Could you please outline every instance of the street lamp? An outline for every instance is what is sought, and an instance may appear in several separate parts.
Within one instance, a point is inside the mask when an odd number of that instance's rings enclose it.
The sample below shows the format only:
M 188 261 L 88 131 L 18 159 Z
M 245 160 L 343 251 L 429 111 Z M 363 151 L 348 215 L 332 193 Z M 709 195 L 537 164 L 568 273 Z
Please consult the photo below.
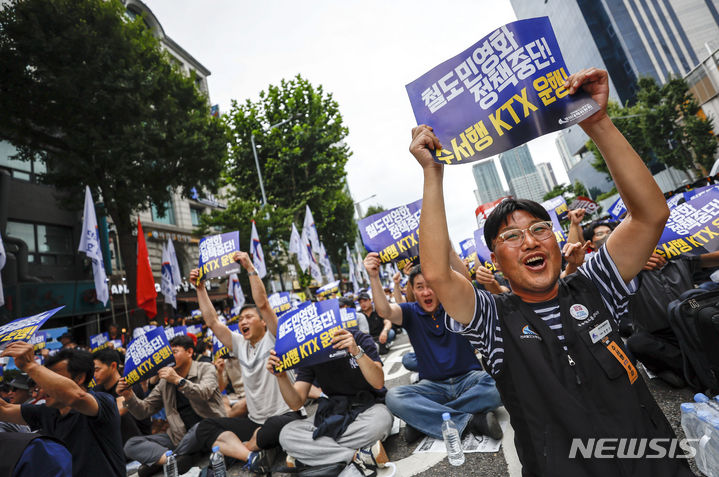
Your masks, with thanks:
M 355 208 L 357 213 L 360 220 L 362 219 L 364 214 L 359 204 L 366 201 L 376 197 L 376 194 L 372 195 L 354 203 Z
M 261 172 L 257 152 L 256 150 L 255 137 L 253 133 L 251 136 L 251 143 L 259 181 L 262 197 L 262 203 L 263 207 L 267 205 L 267 200 L 265 191 Z M 269 126 L 268 131 L 285 124 L 294 119 L 297 115 L 293 116 L 276 124 Z

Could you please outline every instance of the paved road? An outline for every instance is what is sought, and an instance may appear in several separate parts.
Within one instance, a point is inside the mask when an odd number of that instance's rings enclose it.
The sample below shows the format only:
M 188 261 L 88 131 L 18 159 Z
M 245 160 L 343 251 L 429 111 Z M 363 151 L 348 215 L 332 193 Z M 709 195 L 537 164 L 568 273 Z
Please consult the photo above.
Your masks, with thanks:
M 467 453 L 465 463 L 459 467 L 453 467 L 448 463 L 445 453 L 429 454 L 411 454 L 420 442 L 408 446 L 403 439 L 403 429 L 399 434 L 390 436 L 385 442 L 385 448 L 395 467 L 380 470 L 378 477 L 400 477 L 419 476 L 423 477 L 478 476 L 521 477 L 521 469 L 513 443 L 513 431 L 508 421 L 508 416 L 503 407 L 498 410 L 500 422 L 506 421 L 505 434 L 499 453 Z M 666 416 L 680 438 L 684 437 L 680 424 L 679 404 L 692 400 L 693 392 L 688 389 L 673 389 L 658 380 L 648 380 L 649 387 Z M 389 354 L 383 357 L 386 376 L 386 387 L 389 388 L 410 383 L 410 374 L 401 364 L 401 356 L 412 349 L 406 333 L 399 334 Z M 231 477 L 246 477 L 254 475 L 243 471 L 236 465 L 227 473 Z M 193 468 L 186 476 L 196 476 L 199 468 Z M 691 464 L 694 472 L 699 473 L 692 460 Z M 307 411 L 312 414 L 315 406 L 310 406 Z M 204 458 L 199 464 L 204 466 L 208 462 Z M 282 476 L 291 474 L 272 474 L 278 476 Z

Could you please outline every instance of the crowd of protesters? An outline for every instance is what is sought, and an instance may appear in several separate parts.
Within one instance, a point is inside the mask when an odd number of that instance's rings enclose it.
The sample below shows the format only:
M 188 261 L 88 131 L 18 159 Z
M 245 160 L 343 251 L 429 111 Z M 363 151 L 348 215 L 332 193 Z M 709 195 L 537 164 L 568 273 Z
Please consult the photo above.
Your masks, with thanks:
M 240 465 L 252 473 L 268 473 L 282 451 L 285 471 L 318 466 L 335 475 L 370 475 L 390 460 L 381 442 L 389 436 L 395 417 L 405 422 L 404 438 L 411 443 L 424 436 L 442 439 L 442 415 L 448 412 L 461 434 L 471 433 L 501 440 L 503 433 L 494 410 L 504 405 L 509 413 L 524 475 L 691 475 L 685 461 L 675 459 L 573 460 L 567 458 L 572 437 L 675 437 L 670 426 L 631 363 L 627 364 L 609 354 L 607 341 L 589 342 L 582 335 L 606 319 L 606 337 L 627 355 L 619 335 L 620 324 L 629 320 L 631 307 L 646 309 L 656 305 L 641 290 L 666 279 L 664 258 L 652 254 L 669 213 L 665 201 L 646 167 L 606 116 L 607 73 L 594 69 L 581 71 L 566 80 L 570 94 L 581 87 L 598 102 L 602 110 L 580 124 L 601 150 L 630 215 L 620 225 L 594 224 L 581 230 L 582 210 L 572 212 L 569 242 L 559 250 L 548 213 L 537 203 L 520 199 L 504 200 L 485 223 L 484 233 L 498 274 L 477 265 L 473 274 L 451 248 L 445 216 L 441 167 L 429 151 L 441 147 L 429 126 L 414 128 L 410 150 L 424 172 L 424 201 L 420 226 L 420 262 L 393 276 L 394 292 L 380 282 L 380 257 L 370 252 L 363 262 L 369 277 L 369 289 L 342 296 L 339 305 L 358 308 L 359 327 L 337 330 L 332 339 L 333 349 L 346 352 L 342 358 L 278 373 L 279 359 L 274 350 L 279 319 L 270 305 L 265 287 L 246 252 L 233 256 L 249 276 L 253 304 L 245 304 L 236 316 L 238 331 L 232 331 L 214 307 L 196 269 L 191 272 L 204 325 L 231 353 L 213 362 L 207 355 L 207 336 L 179 335 L 169 341 L 176 365 L 160 369 L 158 375 L 130 387 L 123 377 L 123 351 L 129 340 L 116 326 L 108 331 L 124 347 L 103 349 L 93 354 L 76 346 L 71 335 L 62 335 L 63 348 L 37 364 L 30 343 L 13 342 L 1 354 L 12 358 L 22 373 L 9 382 L 0 399 L 0 431 L 13 436 L 6 441 L 10 470 L 33 472 L 42 461 L 42 475 L 126 475 L 126 462 L 137 460 L 139 477 L 159 474 L 170 450 L 174 453 L 180 474 L 186 472 L 217 445 L 229 466 Z M 667 330 L 636 319 L 624 325 L 631 349 L 670 384 L 678 371 L 665 352 L 672 344 Z M 386 389 L 382 356 L 389 351 L 397 332 L 406 332 L 414 351 L 403 357 L 403 365 L 418 374 L 411 384 Z M 719 259 L 711 253 L 670 273 L 686 287 L 693 286 L 691 274 L 696 268 L 719 266 Z M 655 275 L 639 282 L 637 274 Z M 629 304 L 633 294 L 644 297 Z M 315 414 L 307 416 L 310 402 Z

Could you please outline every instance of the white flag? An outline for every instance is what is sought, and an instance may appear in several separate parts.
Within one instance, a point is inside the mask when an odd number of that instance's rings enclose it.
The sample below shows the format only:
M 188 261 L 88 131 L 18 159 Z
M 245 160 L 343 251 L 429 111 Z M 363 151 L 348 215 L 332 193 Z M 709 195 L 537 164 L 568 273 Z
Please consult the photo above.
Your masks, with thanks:
M 93 200 L 89 186 L 86 186 L 86 190 L 84 208 L 83 229 L 78 250 L 85 253 L 92 261 L 94 279 L 97 299 L 105 305 L 109 299 L 109 291 L 106 277 L 106 273 L 100 245 L 97 223 Z
M 255 222 L 253 219 L 252 223 L 251 240 L 251 255 L 253 262 L 253 264 L 257 271 L 259 278 L 261 279 L 265 277 L 267 273 L 265 261 L 264 256 L 256 228 Z
M 359 291 L 359 287 L 353 258 L 350 250 L 348 245 L 346 245 L 346 259 L 348 263 L 349 271 L 349 275 L 353 285 L 353 290 L 356 295 Z
M 328 282 L 334 282 L 335 280 L 334 275 L 332 269 L 331 262 L 327 254 L 324 244 L 320 241 L 320 247 L 319 251 L 320 263 L 324 272 L 325 277 L 327 278 Z
M 358 278 L 359 280 L 364 282 L 365 283 L 369 283 L 369 277 L 366 270 L 362 259 L 358 251 L 357 253 L 358 261 L 358 265 L 357 269 L 358 273 Z
M 228 276 L 228 296 L 232 297 L 233 300 L 232 315 L 237 315 L 244 304 L 245 300 L 244 294 L 237 274 L 235 273 Z
M 297 254 L 299 259 L 300 250 L 301 246 L 301 238 L 296 227 L 294 223 L 292 223 L 291 237 L 289 243 L 289 253 Z
M 182 279 L 181 275 L 178 261 L 177 257 L 172 240 L 168 237 L 167 249 L 170 261 L 172 272 L 172 280 L 175 287 L 181 285 Z
M 4 268 L 6 261 L 6 255 L 2 239 L 0 235 L 0 272 Z M 0 306 L 4 306 L 4 294 L 3 290 L 1 274 L 0 275 Z
M 315 223 L 310 209 L 308 205 L 306 207 L 306 214 L 304 220 L 303 228 L 303 232 L 307 231 L 306 232 L 308 238 L 311 245 L 314 250 L 319 250 L 320 243 Z
M 167 244 L 163 244 L 162 251 L 161 283 L 161 289 L 166 303 L 171 304 L 174 309 L 177 309 L 176 297 L 177 293 L 175 283 L 174 285 L 172 262 Z
M 300 242 L 298 254 L 298 261 L 301 269 L 304 273 L 310 265 L 310 253 L 308 249 L 311 247 L 309 244 L 305 229 L 304 228 L 302 234 L 300 238 Z

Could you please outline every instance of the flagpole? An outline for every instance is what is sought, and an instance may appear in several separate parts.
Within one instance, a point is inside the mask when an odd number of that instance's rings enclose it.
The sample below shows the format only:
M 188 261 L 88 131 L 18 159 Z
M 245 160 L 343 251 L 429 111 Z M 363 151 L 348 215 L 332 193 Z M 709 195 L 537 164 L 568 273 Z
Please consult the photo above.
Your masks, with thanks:
M 127 305 L 125 289 L 127 287 L 125 286 L 126 278 L 122 276 L 122 293 L 125 311 L 126 320 L 126 324 L 128 332 L 130 331 L 130 326 L 128 310 Z
M 112 323 L 116 323 L 114 308 L 114 304 L 113 295 L 111 291 L 111 288 L 109 284 L 110 281 L 109 278 L 106 278 L 106 282 L 108 283 L 108 289 L 110 289 L 110 297 L 109 295 L 110 301 L 110 305 L 112 316 Z

